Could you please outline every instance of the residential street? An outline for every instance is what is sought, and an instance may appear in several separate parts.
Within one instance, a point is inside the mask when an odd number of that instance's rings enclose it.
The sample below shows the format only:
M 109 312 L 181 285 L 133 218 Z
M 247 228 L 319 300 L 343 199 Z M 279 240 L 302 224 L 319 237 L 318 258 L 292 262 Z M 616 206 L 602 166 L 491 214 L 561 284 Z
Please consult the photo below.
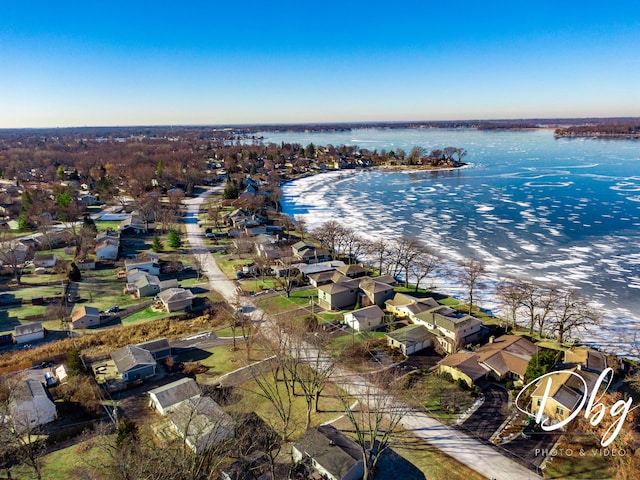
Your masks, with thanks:
M 423 413 L 411 411 L 402 420 L 401 425 L 413 434 L 486 477 L 498 480 L 526 480 L 542 478 L 518 463 L 502 455 L 494 448 L 461 432 L 455 428 L 446 426 Z M 193 253 L 201 255 L 208 252 L 204 242 L 204 236 L 198 224 L 198 211 L 207 196 L 223 187 L 219 186 L 208 190 L 196 198 L 186 199 L 187 211 L 185 219 L 188 242 Z M 386 394 L 373 386 L 362 377 L 338 366 L 333 376 L 337 384 L 354 396 L 359 397 L 361 401 L 372 398 L 371 391 L 375 392 L 377 396 Z M 236 286 L 220 271 L 212 255 L 205 255 L 203 269 L 209 280 L 211 287 L 232 302 L 236 296 Z M 274 322 L 265 316 L 261 310 L 254 308 L 252 313 L 253 318 L 267 318 L 262 324 L 265 335 L 276 338 L 280 335 Z M 308 358 L 317 358 L 318 353 L 311 346 L 305 345 L 303 355 Z M 245 306 L 252 306 L 250 298 L 242 296 Z M 328 356 L 321 354 L 322 362 L 332 362 Z M 397 407 L 409 409 L 398 402 Z

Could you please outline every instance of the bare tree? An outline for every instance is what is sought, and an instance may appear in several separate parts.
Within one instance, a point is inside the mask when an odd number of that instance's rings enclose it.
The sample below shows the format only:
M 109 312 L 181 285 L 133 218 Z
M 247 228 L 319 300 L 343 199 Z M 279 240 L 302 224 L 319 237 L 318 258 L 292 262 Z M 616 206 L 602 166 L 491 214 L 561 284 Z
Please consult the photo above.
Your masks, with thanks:
M 318 239 L 323 246 L 329 250 L 333 258 L 337 256 L 340 243 L 344 232 L 344 228 L 341 224 L 334 220 L 329 220 L 321 225 L 312 232 L 313 236 Z
M 415 290 L 417 292 L 422 281 L 437 270 L 441 264 L 441 258 L 434 253 L 431 249 L 425 247 L 423 252 L 410 264 L 410 274 L 416 279 Z
M 299 232 L 300 232 L 301 240 L 304 240 L 306 236 L 307 232 L 307 226 L 305 218 L 301 215 L 295 215 L 294 220 L 295 224 Z
M 385 238 L 380 238 L 375 240 L 368 243 L 367 253 L 375 259 L 377 267 L 378 272 L 382 275 L 385 262 L 390 253 L 389 242 Z
M 556 333 L 558 342 L 563 343 L 566 339 L 567 335 L 571 335 L 590 326 L 598 326 L 601 322 L 601 312 L 589 304 L 585 298 L 581 297 L 576 289 L 568 289 L 558 293 L 557 305 L 550 319 L 550 328 Z
M 419 240 L 406 236 L 404 236 L 394 241 L 390 257 L 393 259 L 394 267 L 392 275 L 396 277 L 398 273 L 403 272 L 405 279 L 405 288 L 408 288 L 410 274 L 413 268 L 413 264 L 421 255 L 427 251 L 425 246 Z
M 385 386 L 384 388 L 359 378 L 356 384 L 348 385 L 346 389 L 350 394 L 343 393 L 340 397 L 345 410 L 345 414 L 353 428 L 356 442 L 360 448 L 364 463 L 364 471 L 363 480 L 369 480 L 373 477 L 378 462 L 382 455 L 390 446 L 392 440 L 397 433 L 400 423 L 408 411 L 407 406 L 394 398 L 392 387 L 395 383 L 393 378 L 381 378 L 380 382 Z M 354 395 L 357 399 L 357 404 L 352 403 Z
M 478 260 L 472 259 L 468 259 L 460 262 L 460 269 L 461 267 L 459 278 L 462 283 L 466 288 L 469 302 L 469 314 L 471 314 L 473 308 L 476 288 L 482 287 L 481 278 L 486 275 L 486 269 L 484 263 Z
M 499 282 L 496 288 L 496 295 L 502 304 L 504 312 L 506 315 L 506 326 L 508 331 L 510 326 L 515 327 L 518 321 L 518 312 L 523 303 L 525 294 L 522 281 L 512 277 L 507 277 Z
M 8 235 L 6 231 L 0 229 L 0 264 L 4 267 L 10 270 L 15 278 L 16 282 L 20 285 L 25 262 L 33 258 L 34 253 L 32 248 L 20 242 L 15 240 Z

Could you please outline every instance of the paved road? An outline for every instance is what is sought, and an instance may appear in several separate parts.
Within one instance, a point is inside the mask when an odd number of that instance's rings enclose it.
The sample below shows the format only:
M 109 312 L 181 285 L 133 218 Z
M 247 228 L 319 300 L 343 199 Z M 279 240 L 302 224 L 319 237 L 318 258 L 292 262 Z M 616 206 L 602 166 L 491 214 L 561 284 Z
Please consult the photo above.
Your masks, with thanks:
M 508 395 L 505 389 L 493 384 L 491 384 L 483 389 L 484 401 L 481 406 L 459 427 L 465 432 L 482 440 L 488 441 L 507 418 L 507 411 Z
M 500 454 L 498 450 L 455 429 L 447 426 L 421 412 L 411 412 L 403 418 L 401 425 L 413 434 L 484 476 L 498 480 L 528 480 L 541 478 L 523 466 Z M 202 256 L 203 269 L 209 279 L 211 288 L 217 291 L 233 304 L 236 300 L 235 285 L 221 271 L 205 246 L 203 233 L 197 223 L 198 210 L 207 196 L 223 187 L 215 187 L 197 197 L 184 201 L 187 206 L 186 227 L 188 241 L 193 253 Z M 381 398 L 389 397 L 385 392 L 378 389 L 362 377 L 341 367 L 337 367 L 332 377 L 338 385 L 362 402 L 373 401 L 379 402 Z M 277 344 L 282 342 L 283 334 L 272 320 L 265 316 L 261 309 L 253 308 L 252 315 L 254 319 L 265 319 L 261 326 L 263 333 Z M 316 352 L 312 346 L 305 344 L 296 353 L 310 359 L 320 359 L 319 368 L 327 367 L 333 361 L 326 355 Z M 252 308 L 250 299 L 243 296 L 242 301 L 245 306 Z M 388 403 L 389 408 L 408 408 L 396 402 L 395 407 Z

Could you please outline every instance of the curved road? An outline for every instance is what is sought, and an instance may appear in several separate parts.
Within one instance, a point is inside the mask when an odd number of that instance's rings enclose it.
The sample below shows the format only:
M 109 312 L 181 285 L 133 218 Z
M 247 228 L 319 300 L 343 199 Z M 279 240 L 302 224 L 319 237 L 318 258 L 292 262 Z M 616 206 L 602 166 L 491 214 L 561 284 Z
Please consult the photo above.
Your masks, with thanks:
M 421 412 L 411 411 L 402 419 L 401 425 L 413 434 L 487 478 L 499 480 L 529 480 L 542 478 L 514 461 L 502 455 L 495 449 L 467 435 L 455 428 L 447 426 Z M 218 292 L 233 304 L 236 298 L 236 286 L 220 270 L 205 244 L 205 238 L 198 224 L 198 212 L 207 195 L 224 188 L 220 186 L 209 189 L 196 198 L 191 198 L 184 201 L 187 211 L 185 218 L 187 237 L 192 252 L 202 258 L 203 269 L 209 280 L 210 287 Z M 376 396 L 386 395 L 361 377 L 339 366 L 332 377 L 344 389 L 354 396 L 359 396 L 361 401 L 371 397 L 372 390 L 376 392 Z M 267 336 L 275 338 L 279 335 L 276 324 L 267 318 L 261 310 L 253 308 L 253 319 L 264 318 L 268 319 L 263 325 Z M 313 347 L 306 345 L 306 357 L 315 359 L 322 355 L 313 351 Z M 253 307 L 250 300 L 243 297 L 244 305 Z M 328 364 L 331 360 L 324 355 L 322 361 Z M 399 404 L 399 408 L 406 408 Z

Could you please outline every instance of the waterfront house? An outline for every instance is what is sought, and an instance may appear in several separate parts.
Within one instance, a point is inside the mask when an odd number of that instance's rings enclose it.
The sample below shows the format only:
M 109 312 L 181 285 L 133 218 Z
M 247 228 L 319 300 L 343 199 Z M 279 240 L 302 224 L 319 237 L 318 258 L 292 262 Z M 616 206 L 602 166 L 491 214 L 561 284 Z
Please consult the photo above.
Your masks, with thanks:
M 468 315 L 446 306 L 438 306 L 427 310 L 412 316 L 414 322 L 425 326 L 436 334 L 439 342 L 446 353 L 453 353 L 463 346 L 474 342 L 478 342 L 485 334 L 485 328 L 480 320 L 472 316 Z
M 360 280 L 359 287 L 363 293 L 362 306 L 375 305 L 382 307 L 384 306 L 386 301 L 394 296 L 394 287 L 391 285 L 377 281 L 368 277 L 364 277 Z
M 511 381 L 517 385 L 523 385 L 527 365 L 537 350 L 537 346 L 522 336 L 504 335 L 496 339 L 491 338 L 489 343 L 472 352 L 463 351 L 446 357 L 438 363 L 439 371 L 451 374 L 454 379 L 462 378 L 469 386 L 482 378 L 490 378 L 497 381 Z
M 328 310 L 339 310 L 351 307 L 355 305 L 358 299 L 359 290 L 357 284 L 357 279 L 351 283 L 331 283 L 318 287 L 318 302 L 321 307 Z
M 407 318 L 416 323 L 416 315 L 440 306 L 432 297 L 422 298 L 418 298 L 402 293 L 396 293 L 392 299 L 388 299 L 385 303 L 386 310 L 398 318 Z

